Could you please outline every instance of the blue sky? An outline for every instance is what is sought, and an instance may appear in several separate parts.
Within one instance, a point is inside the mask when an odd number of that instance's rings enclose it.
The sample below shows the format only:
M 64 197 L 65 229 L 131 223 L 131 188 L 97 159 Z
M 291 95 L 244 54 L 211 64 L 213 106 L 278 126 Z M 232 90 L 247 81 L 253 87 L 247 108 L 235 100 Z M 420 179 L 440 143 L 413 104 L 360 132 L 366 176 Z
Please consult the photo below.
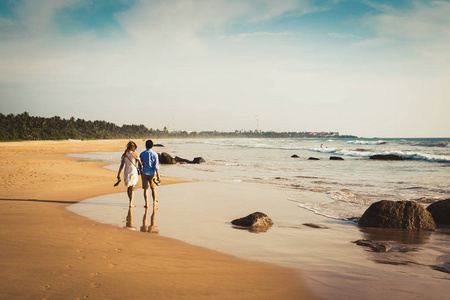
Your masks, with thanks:
M 228 131 L 256 129 L 256 115 L 262 131 L 333 131 L 367 137 L 449 137 L 450 85 L 450 1 L 290 0 L 267 1 L 221 0 L 200 1 L 188 0 L 145 1 L 131 0 L 114 1 L 78 0 L 16 1 L 0 0 L 0 111 L 5 114 L 27 111 L 32 115 L 72 117 L 113 122 L 119 124 L 143 124 L 150 128 L 164 128 L 193 131 L 210 130 Z

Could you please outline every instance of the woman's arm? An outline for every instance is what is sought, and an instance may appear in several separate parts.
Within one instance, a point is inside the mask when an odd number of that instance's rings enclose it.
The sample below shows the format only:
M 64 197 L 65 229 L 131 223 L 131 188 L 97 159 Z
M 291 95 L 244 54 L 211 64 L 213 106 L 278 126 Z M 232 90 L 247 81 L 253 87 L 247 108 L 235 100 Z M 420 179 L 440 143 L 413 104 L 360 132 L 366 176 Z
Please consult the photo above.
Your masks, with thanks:
M 136 152 L 134 152 L 132 153 L 139 165 L 142 166 L 142 162 L 139 156 Z
M 122 155 L 121 161 L 121 165 L 120 165 L 118 173 L 117 178 L 120 179 L 120 175 L 122 170 L 124 166 L 124 155 Z

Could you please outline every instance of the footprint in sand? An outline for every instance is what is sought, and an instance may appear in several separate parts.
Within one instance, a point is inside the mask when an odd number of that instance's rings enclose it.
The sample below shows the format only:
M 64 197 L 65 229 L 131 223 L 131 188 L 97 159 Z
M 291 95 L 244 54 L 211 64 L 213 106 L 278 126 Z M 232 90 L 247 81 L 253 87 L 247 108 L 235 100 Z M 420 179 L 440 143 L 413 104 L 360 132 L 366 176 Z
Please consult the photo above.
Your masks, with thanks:
M 79 256 L 78 259 L 85 259 L 85 257 L 83 256 Z
M 89 297 L 87 296 L 79 296 L 75 298 L 75 300 L 79 300 L 86 299 Z
M 97 272 L 93 273 L 90 273 L 90 276 L 93 277 L 97 277 L 101 274 Z
M 120 248 L 118 248 L 114 250 L 118 251 L 122 251 L 124 250 Z
M 105 259 L 109 259 L 112 257 L 109 255 L 107 255 L 102 257 Z
M 63 277 L 66 278 L 70 277 L 70 275 L 68 274 L 64 274 Z
M 91 287 L 94 288 L 98 288 L 102 285 L 99 283 L 91 283 Z
M 69 264 L 65 266 L 67 267 L 65 268 L 70 269 L 74 267 L 74 265 L 70 264 Z
M 47 284 L 42 286 L 44 290 L 48 290 L 52 287 L 51 286 L 50 284 Z
M 118 265 L 111 263 L 109 264 L 110 268 L 114 268 Z
M 80 253 L 85 252 L 85 250 L 83 249 L 77 249 L 77 252 Z

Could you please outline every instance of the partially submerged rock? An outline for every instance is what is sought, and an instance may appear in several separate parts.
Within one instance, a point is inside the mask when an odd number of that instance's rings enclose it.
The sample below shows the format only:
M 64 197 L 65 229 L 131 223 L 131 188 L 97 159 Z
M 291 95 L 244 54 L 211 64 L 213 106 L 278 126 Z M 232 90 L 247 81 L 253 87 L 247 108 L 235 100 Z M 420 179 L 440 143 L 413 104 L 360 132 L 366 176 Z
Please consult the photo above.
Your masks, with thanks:
M 321 160 L 319 158 L 313 157 L 309 157 L 308 160 Z
M 299 156 L 295 154 L 290 157 L 292 158 L 299 158 Z
M 192 163 L 197 164 L 205 163 L 206 161 L 201 157 L 195 157 L 193 161 L 192 162 Z
M 345 160 L 341 157 L 335 156 L 330 156 L 330 158 L 328 159 L 333 160 Z
M 361 240 L 354 241 L 351 243 L 354 243 L 358 245 L 368 247 L 372 249 L 373 251 L 378 252 L 388 252 L 392 247 L 389 243 L 383 242 L 374 241 L 365 239 L 361 239 Z
M 329 228 L 325 226 L 312 223 L 305 223 L 302 225 L 307 226 L 312 228 L 321 229 L 327 229 Z
M 423 206 L 413 201 L 394 201 L 382 200 L 371 205 L 365 212 L 359 221 L 359 226 L 363 227 L 384 228 L 423 229 L 435 230 L 436 226 L 432 216 Z
M 370 159 L 377 160 L 403 160 L 404 158 L 400 156 L 391 154 L 378 154 L 380 155 L 376 155 L 370 156 Z
M 195 158 L 191 161 L 187 159 L 182 158 L 177 156 L 176 155 L 174 159 L 169 153 L 164 152 L 160 154 L 158 154 L 159 158 L 159 162 L 162 164 L 174 164 L 178 163 L 183 164 L 187 163 L 192 164 L 198 164 L 203 163 L 206 161 L 201 157 L 197 157 Z
M 274 223 L 266 214 L 259 212 L 255 212 L 245 217 L 231 221 L 232 224 L 236 226 L 249 227 L 269 227 L 273 225 Z
M 177 162 L 175 158 L 174 158 L 169 154 L 165 152 L 158 154 L 159 158 L 159 163 L 164 164 L 175 164 Z
M 450 225 L 450 197 L 449 199 L 438 201 L 428 206 L 427 209 L 431 214 L 435 222 L 436 223 L 440 225 Z
M 191 162 L 187 159 L 182 158 L 177 156 L 175 156 L 175 159 L 177 163 L 183 163 L 181 164 L 185 163 L 189 163 Z

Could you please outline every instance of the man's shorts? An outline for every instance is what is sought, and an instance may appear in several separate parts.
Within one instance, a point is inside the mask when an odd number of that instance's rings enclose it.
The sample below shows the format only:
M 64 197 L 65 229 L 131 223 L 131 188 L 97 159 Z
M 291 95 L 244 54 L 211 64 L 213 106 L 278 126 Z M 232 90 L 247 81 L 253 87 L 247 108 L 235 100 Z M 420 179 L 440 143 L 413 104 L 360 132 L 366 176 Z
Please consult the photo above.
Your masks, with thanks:
M 148 189 L 150 185 L 150 187 L 152 190 L 156 188 L 157 185 L 156 184 L 153 180 L 156 176 L 157 175 L 151 175 L 141 174 L 142 180 L 142 188 L 144 189 Z

